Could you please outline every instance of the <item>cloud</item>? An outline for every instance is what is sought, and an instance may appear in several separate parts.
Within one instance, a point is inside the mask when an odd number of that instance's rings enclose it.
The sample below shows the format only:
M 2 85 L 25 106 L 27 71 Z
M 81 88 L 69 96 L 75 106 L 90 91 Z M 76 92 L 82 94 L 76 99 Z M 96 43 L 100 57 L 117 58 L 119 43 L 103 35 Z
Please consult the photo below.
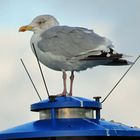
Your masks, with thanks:
M 15 22 L 22 23 L 32 17 L 37 13 L 46 12 L 46 10 L 41 10 L 37 9 L 38 5 L 37 5 L 32 14 L 29 7 L 25 15 L 25 9 L 17 14 L 17 8 L 15 8 L 14 13 L 11 18 L 5 21 L 4 28 L 1 28 L 0 40 L 0 62 L 1 66 L 0 73 L 0 104 L 1 102 L 0 110 L 1 114 L 0 121 L 0 130 L 4 129 L 21 124 L 25 122 L 32 121 L 32 119 L 38 119 L 38 113 L 31 114 L 29 110 L 30 104 L 39 101 L 37 96 L 20 62 L 20 58 L 24 58 L 23 59 L 44 100 L 47 97 L 38 68 L 35 58 L 30 48 L 30 38 L 32 33 L 26 33 L 24 34 L 18 33 L 18 26 L 20 25 L 11 26 L 11 22 Z M 91 6 L 85 9 L 90 9 L 82 15 L 83 11 L 84 3 L 79 10 L 78 7 L 75 3 L 75 7 L 72 13 L 70 12 L 73 5 L 73 3 L 69 6 L 70 10 L 63 8 L 61 1 L 61 2 L 57 2 L 55 6 L 51 3 L 54 7 L 57 7 L 47 11 L 48 12 L 52 11 L 58 17 L 60 17 L 60 21 L 64 24 L 71 25 L 80 25 L 84 27 L 93 28 L 97 33 L 106 37 L 113 41 L 116 49 L 123 52 L 134 55 L 134 56 L 138 54 L 140 50 L 138 46 L 139 38 L 139 12 L 135 12 L 134 8 L 128 11 L 130 4 L 121 4 L 121 9 L 117 8 L 120 4 L 117 5 L 112 2 L 108 5 L 108 3 L 105 4 L 99 1 L 91 2 L 97 4 L 91 4 Z M 138 62 L 121 83 L 114 91 L 107 101 L 103 104 L 103 108 L 102 113 L 104 118 L 108 120 L 114 119 L 123 123 L 140 126 L 139 115 L 140 117 L 140 110 L 135 110 L 140 106 L 139 99 L 140 98 L 139 91 L 140 75 L 139 71 L 140 67 L 140 62 Z M 94 96 L 100 96 L 105 97 L 106 95 L 112 88 L 116 83 L 127 68 L 125 67 L 104 67 L 96 67 L 80 73 L 75 73 L 74 90 L 74 95 L 79 96 L 85 97 L 90 99 Z M 49 69 L 42 65 L 43 69 L 49 89 L 51 94 L 56 94 L 62 92 L 62 76 L 61 72 L 57 72 Z M 123 5 L 128 6 L 127 10 L 124 10 Z M 128 13 L 127 20 L 122 18 L 127 15 Z M 134 18 L 131 22 L 128 20 L 130 19 Z M 89 4 L 86 0 L 86 5 L 90 5 Z M 59 3 L 61 6 L 58 6 L 57 3 Z M 136 14 L 135 18 L 132 17 Z M 11 11 L 7 13 L 13 13 Z M 28 16 L 27 12 L 30 13 Z M 131 6 L 134 7 L 134 4 Z
M 1 96 L 0 100 L 1 104 L 0 108 L 1 112 L 1 116 L 0 120 L 1 124 L 0 129 L 4 129 L 17 125 L 30 121 L 33 119 L 38 119 L 38 115 L 32 114 L 30 113 L 29 108 L 30 104 L 39 101 L 37 96 L 21 64 L 19 59 L 22 57 L 36 85 L 44 100 L 47 96 L 38 68 L 35 57 L 31 51 L 29 42 L 31 34 L 21 34 L 13 30 L 9 29 L 5 30 L 2 30 L 2 36 L 1 46 L 3 51 L 0 56 L 1 68 L 0 72 L 1 84 L 2 85 L 0 89 L 1 91 L 0 96 Z M 127 124 L 134 124 L 140 126 L 139 120 L 138 116 L 140 115 L 140 111 L 139 110 L 129 113 L 136 107 L 140 105 L 138 100 L 140 96 L 138 93 L 140 92 L 139 86 L 140 80 L 136 77 L 140 77 L 139 72 L 140 66 L 138 62 L 135 66 L 127 76 L 115 90 L 113 94 L 109 98 L 104 105 L 103 113 L 103 117 L 107 119 L 115 119 L 116 121 L 120 121 Z M 80 96 L 90 98 L 94 96 L 100 96 L 104 97 L 115 84 L 119 79 L 126 69 L 126 67 L 96 67 L 80 73 L 75 73 L 74 90 L 74 96 Z M 42 65 L 46 80 L 51 94 L 56 94 L 62 92 L 62 76 L 61 72 L 57 72 L 49 69 Z M 98 31 L 101 29 L 97 29 Z M 9 36 L 7 39 L 7 35 Z M 124 102 L 126 103 L 124 106 Z M 68 86 L 69 88 L 69 81 Z

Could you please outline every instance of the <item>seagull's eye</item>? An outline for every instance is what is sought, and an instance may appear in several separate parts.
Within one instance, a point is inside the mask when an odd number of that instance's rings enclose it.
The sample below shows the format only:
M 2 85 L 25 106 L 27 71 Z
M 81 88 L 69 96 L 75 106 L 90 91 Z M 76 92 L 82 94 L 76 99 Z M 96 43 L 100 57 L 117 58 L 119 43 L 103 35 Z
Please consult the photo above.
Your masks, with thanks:
M 39 21 L 38 24 L 42 24 L 46 22 L 44 21 Z
M 39 21 L 38 24 L 41 24 L 43 22 Z

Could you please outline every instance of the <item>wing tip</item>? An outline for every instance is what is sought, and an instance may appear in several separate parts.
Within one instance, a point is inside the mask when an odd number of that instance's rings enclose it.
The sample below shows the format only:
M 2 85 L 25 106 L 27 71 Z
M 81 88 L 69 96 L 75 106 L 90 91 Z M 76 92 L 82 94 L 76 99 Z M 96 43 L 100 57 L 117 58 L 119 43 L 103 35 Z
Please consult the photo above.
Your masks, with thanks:
M 133 65 L 134 63 L 130 61 L 123 59 L 116 59 L 112 60 L 111 62 L 109 62 L 106 64 L 104 65 L 111 66 L 122 66 L 125 65 L 123 66 L 128 65 Z

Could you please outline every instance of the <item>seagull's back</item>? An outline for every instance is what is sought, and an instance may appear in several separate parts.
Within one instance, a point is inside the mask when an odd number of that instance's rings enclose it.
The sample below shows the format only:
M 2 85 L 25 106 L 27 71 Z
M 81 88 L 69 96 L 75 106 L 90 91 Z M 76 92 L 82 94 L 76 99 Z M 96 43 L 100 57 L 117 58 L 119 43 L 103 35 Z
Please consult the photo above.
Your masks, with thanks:
M 92 53 L 92 51 L 95 55 L 94 51 L 99 52 L 96 50 L 101 50 L 101 48 L 107 49 L 109 45 L 110 46 L 111 46 L 111 42 L 105 38 L 98 35 L 91 30 L 85 28 L 77 27 L 60 26 L 56 26 L 45 31 L 40 35 L 42 40 L 38 41 L 38 46 L 41 51 L 46 52 L 50 52 L 55 55 L 62 56 L 63 56 L 70 59 L 77 56 L 84 54 Z

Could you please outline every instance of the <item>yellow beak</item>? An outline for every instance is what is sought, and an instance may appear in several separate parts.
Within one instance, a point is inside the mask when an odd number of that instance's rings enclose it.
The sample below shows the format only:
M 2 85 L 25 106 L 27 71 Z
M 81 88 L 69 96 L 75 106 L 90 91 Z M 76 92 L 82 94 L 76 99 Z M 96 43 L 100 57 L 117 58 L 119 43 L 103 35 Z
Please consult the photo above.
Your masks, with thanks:
M 27 26 L 23 26 L 19 28 L 19 32 L 32 31 L 33 27 L 28 25 Z

